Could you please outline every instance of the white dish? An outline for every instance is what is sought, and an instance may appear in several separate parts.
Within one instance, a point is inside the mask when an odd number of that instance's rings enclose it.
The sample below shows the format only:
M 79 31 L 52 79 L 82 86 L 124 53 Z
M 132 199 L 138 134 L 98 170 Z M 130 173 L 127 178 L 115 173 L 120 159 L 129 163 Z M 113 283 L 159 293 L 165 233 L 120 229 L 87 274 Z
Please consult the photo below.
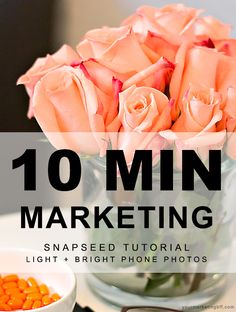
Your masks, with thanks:
M 35 251 L 20 249 L 0 249 L 0 274 L 4 275 L 9 274 L 18 274 L 18 276 L 23 278 L 34 277 L 39 283 L 46 284 L 54 293 L 58 293 L 62 298 L 58 301 L 47 306 L 41 308 L 30 310 L 28 311 L 37 312 L 72 312 L 74 308 L 76 300 L 76 279 L 75 275 L 68 265 L 61 261 L 57 261 L 56 263 L 40 263 L 42 264 L 26 263 L 24 260 L 26 255 L 31 259 L 34 255 L 38 256 L 41 254 Z

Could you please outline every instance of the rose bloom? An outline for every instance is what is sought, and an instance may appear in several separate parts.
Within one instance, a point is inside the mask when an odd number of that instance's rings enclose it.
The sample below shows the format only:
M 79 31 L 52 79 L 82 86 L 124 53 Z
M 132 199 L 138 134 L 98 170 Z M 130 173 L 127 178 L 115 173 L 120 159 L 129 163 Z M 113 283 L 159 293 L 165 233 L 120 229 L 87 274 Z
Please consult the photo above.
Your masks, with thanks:
M 143 6 L 137 9 L 136 13 L 128 18 L 123 22 L 123 25 L 131 25 L 136 33 L 140 35 L 144 38 L 147 36 L 148 32 L 151 32 L 161 36 L 164 39 L 172 44 L 179 45 L 182 40 L 181 38 L 191 30 L 193 23 L 201 12 L 201 11 L 194 8 L 185 7 L 183 4 L 174 4 L 172 5 L 168 5 L 162 8 L 158 8 L 149 6 Z
M 22 84 L 25 85 L 26 90 L 30 98 L 30 102 L 29 106 L 28 115 L 29 118 L 33 117 L 34 113 L 33 111 L 33 107 L 31 104 L 31 99 L 33 95 L 35 86 L 38 81 L 46 74 L 50 71 L 55 69 L 63 65 L 69 65 L 74 62 L 78 62 L 80 59 L 78 55 L 71 47 L 67 45 L 63 45 L 57 52 L 52 55 L 47 55 L 46 57 L 38 58 L 30 69 L 23 75 L 18 79 L 17 83 L 18 85 Z
M 78 44 L 77 49 L 79 56 L 84 60 L 86 65 L 90 61 L 94 61 L 93 67 L 95 70 L 95 62 L 97 63 L 96 67 L 98 68 L 99 64 L 113 72 L 115 77 L 124 82 L 134 77 L 138 76 L 139 82 L 135 82 L 133 83 L 149 87 L 154 87 L 161 91 L 164 91 L 169 82 L 174 69 L 174 64 L 165 60 L 166 66 L 164 66 L 162 72 L 157 68 L 162 61 L 162 53 L 158 54 L 148 48 L 144 45 L 141 45 L 136 36 L 130 27 L 113 28 L 105 27 L 104 28 L 92 30 L 85 34 L 83 41 Z M 104 74 L 98 74 L 98 69 L 95 74 L 101 76 L 106 79 Z
M 236 119 L 234 118 L 229 118 L 227 122 L 227 128 L 228 132 L 227 141 L 226 151 L 228 156 L 233 159 L 236 159 Z
M 115 123 L 117 129 L 119 128 L 118 124 L 118 119 L 113 117 L 118 115 L 118 110 L 119 92 L 123 91 L 129 88 L 134 85 L 138 87 L 145 86 L 152 87 L 158 90 L 163 92 L 167 86 L 172 74 L 175 67 L 174 64 L 163 58 L 162 57 L 159 61 L 130 77 L 129 79 L 125 80 L 125 76 L 122 74 L 114 72 L 109 68 L 103 65 L 98 61 L 94 59 L 90 59 L 78 64 L 78 65 L 83 71 L 88 79 L 92 81 L 97 88 L 97 92 L 102 92 L 110 97 L 112 96 L 115 99 L 116 103 L 115 105 L 110 104 L 107 114 L 107 118 L 110 122 L 108 124 L 107 131 L 114 131 Z
M 157 8 L 149 6 L 145 6 L 138 8 L 135 14 L 126 19 L 122 24 L 132 26 L 135 33 L 139 36 L 139 40 L 145 44 L 149 49 L 159 55 L 166 57 L 173 62 L 177 51 L 181 44 L 186 41 L 195 42 L 211 38 L 213 40 L 224 40 L 228 38 L 231 30 L 230 26 L 225 24 L 210 16 L 204 17 L 198 17 L 202 11 L 194 8 L 186 7 L 182 4 L 174 4 L 172 5 L 168 5 L 162 8 Z
M 210 38 L 213 40 L 222 40 L 228 38 L 229 38 L 231 30 L 231 26 L 223 23 L 220 21 L 211 16 L 204 16 L 206 17 L 198 18 L 195 24 L 194 25 L 194 34 L 199 38 Z
M 99 85 L 95 85 L 82 65 L 75 68 L 68 66 L 64 66 L 51 71 L 47 74 L 37 83 L 32 101 L 35 117 L 42 129 L 48 137 L 52 144 L 58 148 L 69 148 L 83 154 L 95 154 L 99 153 L 103 155 L 107 147 L 107 139 L 106 133 L 108 126 L 110 131 L 116 132 L 119 128 L 119 124 L 115 123 L 113 128 L 112 123 L 116 117 L 118 108 L 118 96 L 112 93 L 108 95 L 99 89 Z M 113 91 L 119 92 L 116 81 L 113 81 L 115 87 Z M 110 106 L 115 106 L 116 109 L 110 111 Z
M 89 31 L 84 35 L 84 40 L 77 45 L 77 51 L 80 56 L 83 60 L 87 60 L 91 58 L 94 58 L 101 63 L 116 72 L 125 73 L 129 73 L 133 74 L 138 72 L 151 65 L 152 62 L 145 53 L 140 44 L 136 36 L 130 27 L 124 26 L 126 27 L 114 28 L 106 27 Z M 154 60 L 157 61 L 158 57 Z
M 216 49 L 220 52 L 224 54 L 224 55 L 231 56 L 235 57 L 236 55 L 236 39 L 229 38 L 229 39 L 220 40 L 216 40 L 213 42 Z
M 190 36 L 197 38 L 209 38 L 219 40 L 228 38 L 230 33 L 231 27 L 210 16 L 202 17 L 198 16 L 204 11 L 189 7 L 186 7 L 182 4 L 171 4 L 173 5 L 168 5 L 162 8 L 158 8 L 149 6 L 143 6 L 137 9 L 136 13 L 126 19 L 123 23 L 123 25 L 131 25 L 136 33 L 140 35 L 144 38 L 146 37 L 148 32 L 152 32 L 163 37 L 166 40 L 172 44 L 180 44 L 185 37 L 190 38 Z
M 167 140 L 175 142 L 177 151 L 177 167 L 181 167 L 181 153 L 182 149 L 195 149 L 204 160 L 208 158 L 208 153 L 211 147 L 222 149 L 225 141 L 225 136 L 226 132 L 225 129 L 219 130 L 218 125 L 222 119 L 223 113 L 221 109 L 222 99 L 221 94 L 217 92 L 212 88 L 204 87 L 200 85 L 190 85 L 190 86 L 183 98 L 181 114 L 172 127 L 171 130 L 162 132 L 162 136 Z
M 220 94 L 214 91 L 214 89 L 210 89 L 201 86 L 191 85 L 184 96 L 182 102 L 182 110 L 180 116 L 174 124 L 172 128 L 173 132 L 197 132 L 195 133 L 204 132 L 214 132 L 217 130 L 216 125 L 222 118 L 222 111 L 220 108 L 222 98 Z
M 164 92 L 168 86 L 173 72 L 175 68 L 175 65 L 164 58 L 160 58 L 157 62 L 142 70 L 138 72 L 133 75 L 128 75 L 113 71 L 109 67 L 105 66 L 96 59 L 90 59 L 82 62 L 83 66 L 89 74 L 91 79 L 97 84 L 98 82 L 105 93 L 111 92 L 112 84 L 112 77 L 114 77 L 120 81 L 123 85 L 122 90 L 126 89 L 133 85 L 150 87 L 158 89 L 160 91 Z
M 236 100 L 236 86 L 231 86 L 233 87 L 228 88 L 227 99 L 226 104 L 224 108 L 225 120 L 224 118 L 225 126 L 228 132 L 227 141 L 227 145 L 226 149 L 228 156 L 234 159 L 236 159 L 236 104 L 235 106 Z
M 176 100 L 176 104 L 172 116 L 175 121 L 182 108 L 182 99 L 190 84 L 195 85 L 202 85 L 208 89 L 212 88 L 221 94 L 222 96 L 221 106 L 224 107 L 228 94 L 228 88 L 233 85 L 236 85 L 236 58 L 220 53 L 215 49 L 205 47 L 191 46 L 187 44 L 183 44 L 180 48 L 176 56 L 176 62 L 177 64 L 170 83 L 170 97 Z
M 151 146 L 151 142 L 154 138 L 156 143 L 156 133 L 162 130 L 169 129 L 172 123 L 171 118 L 171 111 L 172 105 L 166 95 L 156 89 L 145 87 L 137 87 L 134 85 L 119 94 L 119 118 L 122 125 L 118 139 L 118 149 L 124 150 L 125 157 L 128 164 L 132 161 L 135 150 L 148 148 L 146 146 Z M 164 139 L 160 138 L 159 145 L 160 150 Z
M 170 84 L 170 97 L 176 100 L 176 112 L 175 110 L 176 115 L 174 119 L 176 119 L 179 113 L 182 108 L 182 100 L 184 95 L 190 84 L 195 85 L 202 85 L 209 89 L 212 88 L 216 89 L 216 76 L 217 68 L 219 60 L 219 53 L 213 49 L 202 47 L 196 47 L 188 46 L 188 44 L 183 44 L 180 48 L 176 57 L 177 65 Z

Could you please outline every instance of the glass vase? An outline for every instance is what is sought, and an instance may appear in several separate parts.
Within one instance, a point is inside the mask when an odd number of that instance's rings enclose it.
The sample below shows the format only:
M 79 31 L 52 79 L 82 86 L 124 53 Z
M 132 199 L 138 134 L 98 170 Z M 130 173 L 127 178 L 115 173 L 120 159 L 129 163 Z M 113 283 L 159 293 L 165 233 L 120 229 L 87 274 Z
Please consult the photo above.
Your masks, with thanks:
M 183 307 L 198 306 L 214 301 L 223 293 L 227 280 L 227 274 L 214 272 L 209 273 L 195 272 L 181 272 L 176 273 L 160 272 L 139 272 L 131 264 L 128 268 L 127 266 L 108 269 L 107 272 L 88 274 L 88 283 L 94 293 L 112 304 L 119 306 L 127 306 L 131 305 L 142 306 L 160 306 L 171 308 L 183 309 Z M 217 245 L 217 250 L 221 249 L 223 254 L 229 250 L 232 237 L 231 227 L 234 214 L 233 200 L 227 200 L 234 197 L 234 193 L 233 182 L 236 178 L 235 171 L 235 163 L 229 160 L 225 160 L 222 164 L 222 179 L 223 191 L 218 194 L 207 192 L 205 188 L 200 187 L 201 182 L 199 177 L 196 178 L 195 184 L 200 184 L 195 195 L 189 198 L 187 193 L 185 200 L 189 203 L 198 201 L 198 197 L 206 197 L 207 201 L 214 202 L 215 209 L 214 213 L 217 223 L 212 233 L 206 239 L 211 241 L 211 247 Z M 91 158 L 83 161 L 86 162 L 83 167 L 85 171 L 83 184 L 84 194 L 84 202 L 92 205 L 96 205 L 97 201 L 102 202 L 106 205 L 109 203 L 114 205 L 118 204 L 136 203 L 142 201 L 147 205 L 148 203 L 153 204 L 155 197 L 161 198 L 163 192 L 157 190 L 160 183 L 160 178 L 157 167 L 154 171 L 153 178 L 153 189 L 157 189 L 150 197 L 150 192 L 142 192 L 140 200 L 140 193 L 126 192 L 121 190 L 112 194 L 105 191 L 106 171 L 105 161 L 99 158 Z M 175 191 L 170 193 L 167 197 L 169 198 L 170 204 L 177 201 L 180 195 L 183 196 L 181 178 L 181 172 L 175 172 L 174 177 Z M 107 243 L 115 242 L 115 237 L 106 232 L 104 239 Z M 219 257 L 218 261 L 224 261 L 224 259 Z M 121 183 L 118 178 L 118 189 Z M 204 241 L 204 238 L 195 238 Z M 92 236 L 93 243 L 96 239 Z M 141 234 L 137 231 L 137 235 Z

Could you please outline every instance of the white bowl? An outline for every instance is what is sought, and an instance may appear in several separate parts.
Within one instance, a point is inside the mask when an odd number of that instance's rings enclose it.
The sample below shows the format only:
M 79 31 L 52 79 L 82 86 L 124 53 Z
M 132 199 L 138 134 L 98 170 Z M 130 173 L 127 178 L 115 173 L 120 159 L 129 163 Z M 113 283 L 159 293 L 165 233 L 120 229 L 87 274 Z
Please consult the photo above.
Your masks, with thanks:
M 57 261 L 56 263 L 37 263 L 26 263 L 25 259 L 27 255 L 31 260 L 33 256 L 38 256 L 43 255 L 36 251 L 21 249 L 0 249 L 0 274 L 4 275 L 7 274 L 18 274 L 18 276 L 24 278 L 33 277 L 40 283 L 45 283 L 49 287 L 52 292 L 57 293 L 62 297 L 60 300 L 47 306 L 40 308 L 31 310 L 29 311 L 36 312 L 72 312 L 74 308 L 76 300 L 76 279 L 75 275 L 68 265 L 61 261 Z

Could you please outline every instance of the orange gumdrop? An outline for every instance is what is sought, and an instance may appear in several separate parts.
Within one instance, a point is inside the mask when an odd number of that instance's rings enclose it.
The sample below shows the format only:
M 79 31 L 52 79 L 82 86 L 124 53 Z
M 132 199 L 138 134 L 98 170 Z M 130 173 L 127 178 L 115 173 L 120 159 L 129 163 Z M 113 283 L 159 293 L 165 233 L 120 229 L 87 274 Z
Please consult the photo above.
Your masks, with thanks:
M 3 303 L 0 303 L 0 311 L 12 311 L 11 307 L 7 304 Z
M 36 309 L 42 307 L 43 305 L 41 301 L 39 300 L 37 300 L 33 303 L 32 308 L 32 309 Z
M 61 297 L 56 293 L 54 293 L 51 297 L 54 302 L 55 302 L 61 299 Z
M 38 283 L 36 281 L 33 277 L 31 277 L 27 279 L 27 281 L 30 287 L 38 287 Z
M 40 285 L 39 290 L 42 295 L 48 295 L 49 293 L 49 289 L 48 288 L 45 284 L 41 284 L 43 285 Z
M 7 283 L 3 283 L 2 288 L 6 290 L 6 289 L 13 288 L 17 288 L 17 283 L 15 282 L 5 282 Z
M 7 303 L 9 301 L 10 297 L 7 295 L 3 295 L 1 296 L 0 297 L 0 303 Z
M 22 308 L 24 310 L 30 310 L 32 308 L 33 302 L 32 300 L 26 300 L 23 305 Z
M 3 296 L 5 292 L 4 291 L 2 287 L 0 285 L 0 297 L 2 294 Z
M 20 293 L 21 292 L 19 288 L 8 288 L 10 289 L 6 289 L 5 292 L 7 295 L 11 295 Z
M 44 306 L 51 304 L 53 301 L 54 300 L 47 295 L 45 295 L 44 297 L 43 295 L 42 302 Z
M 19 278 L 18 277 L 17 275 L 13 274 L 12 275 L 8 275 L 3 278 L 3 282 L 5 283 L 10 282 L 17 282 Z
M 39 291 L 38 287 L 29 287 L 27 288 L 23 291 L 25 294 L 38 293 Z
M 3 281 L 1 277 L 0 278 L 0 287 L 3 283 Z
M 23 279 L 19 279 L 18 284 L 18 288 L 22 291 L 27 288 L 29 287 L 27 282 L 25 282 L 27 281 Z
M 21 299 L 11 299 L 8 301 L 8 305 L 14 310 L 21 309 L 23 305 L 23 300 Z
M 34 300 L 32 301 L 41 300 L 43 296 L 43 295 L 39 293 L 32 293 L 27 295 L 27 300 Z
M 12 294 L 11 297 L 11 299 L 22 299 L 24 302 L 26 299 L 26 294 L 22 293 L 15 293 L 17 294 Z

